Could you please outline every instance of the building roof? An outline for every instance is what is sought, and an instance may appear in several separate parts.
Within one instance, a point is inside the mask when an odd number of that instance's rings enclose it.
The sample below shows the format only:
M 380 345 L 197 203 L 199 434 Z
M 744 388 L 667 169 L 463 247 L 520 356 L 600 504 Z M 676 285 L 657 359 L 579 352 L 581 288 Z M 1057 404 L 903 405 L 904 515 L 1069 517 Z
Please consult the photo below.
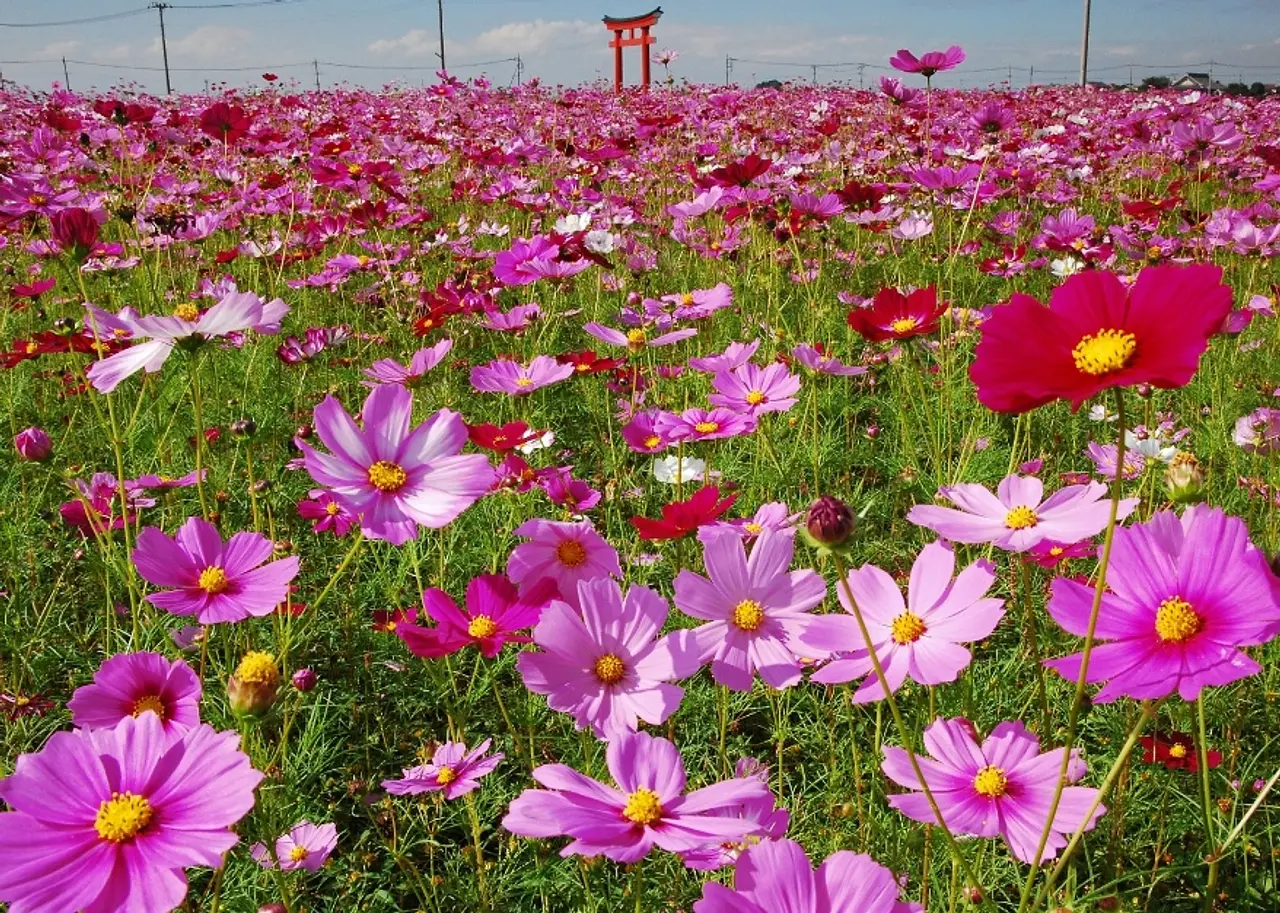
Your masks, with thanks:
M 661 17 L 664 12 L 660 6 L 646 13 L 631 16 L 619 17 L 606 15 L 601 19 L 607 26 L 616 27 L 625 27 L 630 24 L 649 19 L 655 20 Z

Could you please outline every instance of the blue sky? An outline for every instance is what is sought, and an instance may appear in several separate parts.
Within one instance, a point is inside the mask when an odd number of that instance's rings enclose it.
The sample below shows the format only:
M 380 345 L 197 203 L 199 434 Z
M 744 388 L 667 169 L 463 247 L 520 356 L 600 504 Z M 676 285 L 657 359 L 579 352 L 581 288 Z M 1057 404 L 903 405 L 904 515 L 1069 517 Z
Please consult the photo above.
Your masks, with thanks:
M 858 62 L 871 64 L 862 74 L 870 85 L 899 46 L 919 51 L 960 43 L 970 56 L 963 68 L 939 78 L 940 85 L 986 85 L 1006 79 L 1011 65 L 1015 85 L 1025 84 L 1034 66 L 1037 81 L 1070 81 L 1078 66 L 1082 3 L 1070 0 L 666 0 L 655 47 L 680 51 L 672 75 L 694 81 L 724 81 L 726 54 L 738 58 L 732 77 L 743 84 L 770 78 L 812 78 L 811 63 L 847 65 L 818 69 L 819 80 L 859 80 Z M 375 86 L 398 79 L 414 83 L 432 79 L 438 35 L 434 0 L 292 0 L 278 5 L 202 8 L 238 0 L 174 0 L 165 17 L 175 90 L 202 91 L 206 80 L 252 85 L 266 69 L 313 86 L 312 60 L 319 60 L 322 85 L 346 81 Z M 1119 82 L 1144 75 L 1179 73 L 1215 60 L 1214 75 L 1223 80 L 1280 82 L 1280 0 L 1096 0 L 1093 15 L 1091 77 Z M 555 83 L 576 84 L 611 75 L 612 63 L 600 16 L 645 12 L 652 0 L 506 0 L 445 0 L 446 56 L 458 76 L 485 74 L 503 85 L 515 76 L 515 62 L 462 66 L 520 55 L 525 74 Z M 157 15 L 151 12 L 80 25 L 0 29 L 0 68 L 5 78 L 42 88 L 62 78 L 61 57 L 68 57 L 72 88 L 79 90 L 133 81 L 151 90 L 163 90 Z M 146 6 L 147 0 L 10 0 L 0 5 L 0 23 L 33 23 L 130 13 Z M 639 76 L 639 59 L 634 48 L 627 57 L 628 77 Z

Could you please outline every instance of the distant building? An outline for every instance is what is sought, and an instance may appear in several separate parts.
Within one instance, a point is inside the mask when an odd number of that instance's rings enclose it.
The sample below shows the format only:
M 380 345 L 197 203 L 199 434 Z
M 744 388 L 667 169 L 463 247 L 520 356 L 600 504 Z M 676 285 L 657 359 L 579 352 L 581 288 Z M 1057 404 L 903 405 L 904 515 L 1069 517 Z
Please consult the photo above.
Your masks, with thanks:
M 1224 92 L 1225 86 L 1211 77 L 1209 73 L 1197 73 L 1191 72 L 1184 75 L 1172 83 L 1171 87 L 1175 89 L 1198 90 L 1213 93 Z

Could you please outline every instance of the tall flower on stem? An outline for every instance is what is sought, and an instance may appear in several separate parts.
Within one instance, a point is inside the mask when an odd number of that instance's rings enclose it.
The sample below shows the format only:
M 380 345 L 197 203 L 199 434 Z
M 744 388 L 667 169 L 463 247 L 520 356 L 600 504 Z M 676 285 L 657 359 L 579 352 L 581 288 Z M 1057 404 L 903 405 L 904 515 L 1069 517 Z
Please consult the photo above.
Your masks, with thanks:
M 274 848 L 274 862 L 271 853 L 263 843 L 258 843 L 251 847 L 251 857 L 264 868 L 278 868 L 283 871 L 302 869 L 308 871 L 319 871 L 336 847 L 338 838 L 336 825 L 332 823 L 316 825 L 304 820 L 276 840 Z
M 512 833 L 529 838 L 572 837 L 560 856 L 603 856 L 621 863 L 633 863 L 647 856 L 654 847 L 678 853 L 712 843 L 747 837 L 759 825 L 741 818 L 716 815 L 724 809 L 769 797 L 768 787 L 757 777 L 734 778 L 686 793 L 686 773 L 680 753 L 672 742 L 643 733 L 626 733 L 608 743 L 605 762 L 617 786 L 601 783 L 559 763 L 536 767 L 531 775 L 544 789 L 528 789 L 513 801 L 501 825 Z
M 889 60 L 890 64 L 894 69 L 908 73 L 919 73 L 929 79 L 937 73 L 955 68 L 967 58 L 961 46 L 954 45 L 943 51 L 930 51 L 918 57 L 909 50 L 901 49 Z
M 467 426 L 456 412 L 441 410 L 418 426 L 411 426 L 412 394 L 400 385 L 380 385 L 368 394 L 362 410 L 363 430 L 332 395 L 327 397 L 314 411 L 315 432 L 332 453 L 319 452 L 302 440 L 294 439 L 303 454 L 305 468 L 317 483 L 327 487 L 353 512 L 359 515 L 364 536 L 399 545 L 418 536 L 418 527 L 439 528 L 448 524 L 489 490 L 495 474 L 484 455 L 459 453 L 467 440 Z
M 504 758 L 503 752 L 487 755 L 492 741 L 487 739 L 469 751 L 463 742 L 450 742 L 438 745 L 429 763 L 404 770 L 401 779 L 382 780 L 382 788 L 392 795 L 415 795 L 438 792 L 447 800 L 451 801 L 466 795 L 479 788 L 481 779 L 494 771 Z

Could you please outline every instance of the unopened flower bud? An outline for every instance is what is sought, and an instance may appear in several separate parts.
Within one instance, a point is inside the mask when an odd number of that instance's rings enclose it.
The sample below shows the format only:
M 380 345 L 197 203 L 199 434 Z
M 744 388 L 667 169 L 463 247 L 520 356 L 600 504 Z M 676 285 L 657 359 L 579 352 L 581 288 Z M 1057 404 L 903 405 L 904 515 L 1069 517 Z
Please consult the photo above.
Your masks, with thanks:
M 265 904 L 259 907 L 257 913 L 287 913 L 287 909 L 283 904 L 277 903 L 272 903 L 268 904 Z
M 810 537 L 817 545 L 829 547 L 842 545 L 852 534 L 855 524 L 855 519 L 849 507 L 841 500 L 829 495 L 824 495 L 813 502 L 807 514 L 806 529 Z
M 243 657 L 234 674 L 230 677 L 227 688 L 227 697 L 232 710 L 237 714 L 261 715 L 267 712 L 276 700 L 280 678 L 280 672 L 272 654 L 261 651 L 250 651 Z
M 291 677 L 291 681 L 295 689 L 300 692 L 305 693 L 314 689 L 317 683 L 317 677 L 314 671 L 309 668 L 302 668 L 295 671 Z
M 256 433 L 257 429 L 256 423 L 253 419 L 246 418 L 233 421 L 229 427 L 232 436 L 237 439 L 243 439 L 251 437 Z
M 1136 385 L 1135 390 L 1138 396 L 1144 399 L 1149 398 L 1153 393 L 1153 386 L 1149 383 L 1144 382 Z
M 273 484 L 270 480 L 264 479 L 260 479 L 254 481 L 249 487 L 250 492 L 255 495 L 261 495 L 267 492 L 271 489 Z
M 981 904 L 984 899 L 982 892 L 978 887 L 970 885 L 966 887 L 965 896 L 969 903 L 974 905 Z
M 48 459 L 52 453 L 52 442 L 49 436 L 43 429 L 36 427 L 29 427 L 15 436 L 14 441 L 15 447 L 22 460 L 34 462 L 42 462 Z
M 1199 503 L 1204 500 L 1204 492 L 1205 478 L 1203 470 L 1196 457 L 1188 452 L 1179 452 L 1173 458 L 1165 471 L 1165 482 L 1169 497 L 1176 504 L 1188 505 Z

